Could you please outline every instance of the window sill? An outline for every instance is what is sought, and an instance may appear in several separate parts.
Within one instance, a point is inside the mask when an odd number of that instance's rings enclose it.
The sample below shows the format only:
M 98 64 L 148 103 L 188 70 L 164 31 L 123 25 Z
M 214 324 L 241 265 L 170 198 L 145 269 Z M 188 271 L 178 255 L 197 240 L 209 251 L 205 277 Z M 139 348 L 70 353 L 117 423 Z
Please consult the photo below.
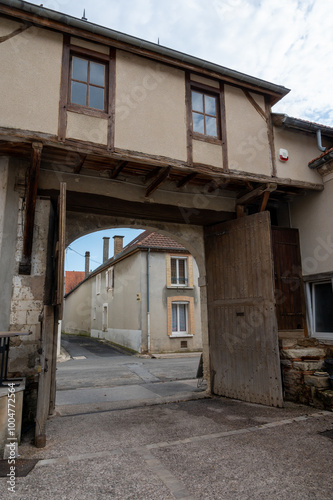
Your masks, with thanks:
M 194 288 L 194 286 L 178 285 L 169 285 L 168 284 L 167 289 L 182 289 L 193 290 Z
M 193 133 L 193 140 L 203 141 L 204 142 L 208 142 L 214 144 L 222 145 L 222 140 L 218 138 L 216 138 L 212 136 L 208 136 L 194 132 Z
M 173 334 L 168 337 L 171 338 L 192 338 L 193 336 L 193 334 L 179 333 L 173 333 Z
M 67 111 L 75 113 L 82 114 L 95 117 L 106 119 L 108 118 L 108 113 L 102 110 L 98 110 L 93 108 L 71 104 L 68 104 L 67 109 Z

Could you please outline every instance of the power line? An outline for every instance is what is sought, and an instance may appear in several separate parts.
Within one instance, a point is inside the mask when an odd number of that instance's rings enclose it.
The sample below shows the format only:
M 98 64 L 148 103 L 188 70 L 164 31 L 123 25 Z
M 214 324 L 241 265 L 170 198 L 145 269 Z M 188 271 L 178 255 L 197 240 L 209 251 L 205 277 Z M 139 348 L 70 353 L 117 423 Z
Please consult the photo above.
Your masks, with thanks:
M 85 258 L 85 255 L 81 254 L 69 246 L 68 245 L 67 250 L 70 250 L 77 254 L 83 258 Z M 93 259 L 91 259 L 89 260 L 99 265 L 103 264 L 102 263 L 97 261 Z

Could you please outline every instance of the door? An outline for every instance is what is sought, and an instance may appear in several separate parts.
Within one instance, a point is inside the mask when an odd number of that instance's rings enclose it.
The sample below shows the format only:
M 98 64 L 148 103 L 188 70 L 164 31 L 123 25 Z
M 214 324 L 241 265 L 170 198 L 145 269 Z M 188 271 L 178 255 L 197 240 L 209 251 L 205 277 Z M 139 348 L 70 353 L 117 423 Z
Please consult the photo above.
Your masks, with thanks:
M 274 406 L 282 406 L 283 402 L 278 343 L 278 334 L 275 307 L 271 228 L 269 212 L 256 214 L 205 228 L 205 244 L 207 283 L 208 320 L 210 351 L 211 385 L 213 394 Z
M 61 182 L 58 204 L 57 230 L 56 231 L 57 239 L 54 252 L 54 264 L 53 275 L 50 288 L 53 288 L 53 303 L 45 305 L 41 317 L 40 368 L 38 386 L 37 408 L 36 415 L 35 442 L 37 447 L 44 447 L 46 443 L 45 425 L 48 415 L 53 412 L 55 404 L 55 385 L 57 350 L 58 321 L 62 319 L 62 310 L 64 283 L 64 268 L 65 234 L 66 198 L 66 184 Z M 49 230 L 52 231 L 51 225 Z
M 305 323 L 305 305 L 299 240 L 299 234 L 297 229 L 273 227 L 272 231 L 274 266 L 274 271 L 276 295 L 276 304 L 278 328 L 279 332 L 293 332 L 300 337 L 304 336 Z

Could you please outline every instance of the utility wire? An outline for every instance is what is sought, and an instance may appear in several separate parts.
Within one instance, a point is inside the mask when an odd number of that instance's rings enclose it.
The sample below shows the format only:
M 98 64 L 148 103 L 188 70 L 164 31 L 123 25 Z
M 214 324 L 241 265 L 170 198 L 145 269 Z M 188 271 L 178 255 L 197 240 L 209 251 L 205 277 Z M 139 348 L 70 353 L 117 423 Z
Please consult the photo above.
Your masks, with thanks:
M 81 254 L 75 250 L 73 249 L 69 246 L 68 245 L 67 250 L 70 250 L 82 257 L 85 258 L 85 255 Z M 103 264 L 102 263 L 94 260 L 95 259 L 91 259 L 89 260 L 99 265 Z

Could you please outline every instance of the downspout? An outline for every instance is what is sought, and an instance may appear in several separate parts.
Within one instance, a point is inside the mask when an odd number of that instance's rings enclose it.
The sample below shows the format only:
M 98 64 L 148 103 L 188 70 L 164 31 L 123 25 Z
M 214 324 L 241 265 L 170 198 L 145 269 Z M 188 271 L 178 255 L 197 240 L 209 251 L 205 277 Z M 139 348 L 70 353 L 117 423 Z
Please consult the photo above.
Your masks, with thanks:
M 321 131 L 322 130 L 318 129 L 316 130 L 317 140 L 317 145 L 318 149 L 322 152 L 325 152 L 326 150 L 326 148 L 322 146 Z
M 150 351 L 150 309 L 149 290 L 149 262 L 150 248 L 148 248 L 147 255 L 147 346 L 148 354 Z

